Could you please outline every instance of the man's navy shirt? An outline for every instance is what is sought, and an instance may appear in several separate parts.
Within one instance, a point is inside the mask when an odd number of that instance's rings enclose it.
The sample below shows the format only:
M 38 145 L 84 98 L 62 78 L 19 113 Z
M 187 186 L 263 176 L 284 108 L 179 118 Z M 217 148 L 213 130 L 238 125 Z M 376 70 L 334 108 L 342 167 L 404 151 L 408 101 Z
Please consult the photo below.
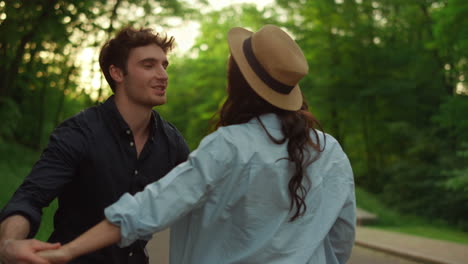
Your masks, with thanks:
M 138 157 L 131 129 L 119 113 L 112 96 L 105 103 L 89 108 L 66 120 L 54 130 L 50 137 L 49 143 L 30 173 L 5 207 L 0 216 L 0 220 L 13 214 L 20 214 L 29 219 L 31 226 L 29 237 L 34 236 L 40 224 L 42 208 L 47 206 L 57 196 L 59 205 L 54 218 L 54 230 L 48 241 L 67 243 L 104 219 L 104 209 L 117 200 L 123 194 L 128 192 L 133 194 L 141 190 L 148 184 L 161 178 L 178 164 L 186 160 L 189 150 L 183 138 L 174 126 L 162 119 L 156 111 L 152 112 L 149 138 Z M 121 249 L 115 245 L 77 259 L 71 263 L 141 263 L 145 242 L 139 241 L 129 247 Z

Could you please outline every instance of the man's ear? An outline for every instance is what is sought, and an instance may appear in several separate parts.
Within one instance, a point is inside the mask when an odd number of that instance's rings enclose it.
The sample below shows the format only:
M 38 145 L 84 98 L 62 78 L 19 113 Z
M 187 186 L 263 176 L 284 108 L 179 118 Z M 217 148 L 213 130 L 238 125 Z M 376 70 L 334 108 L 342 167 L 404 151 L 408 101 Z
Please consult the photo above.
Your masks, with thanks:
M 124 74 L 122 70 L 114 65 L 110 65 L 109 70 L 110 75 L 112 78 L 116 83 L 120 83 L 123 82 L 124 78 Z

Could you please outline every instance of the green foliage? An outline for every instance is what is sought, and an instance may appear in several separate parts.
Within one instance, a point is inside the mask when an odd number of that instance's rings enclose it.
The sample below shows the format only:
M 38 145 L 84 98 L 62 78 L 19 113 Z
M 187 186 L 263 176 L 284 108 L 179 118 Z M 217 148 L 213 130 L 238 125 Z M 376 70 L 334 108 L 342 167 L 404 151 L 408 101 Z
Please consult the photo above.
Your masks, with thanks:
M 21 118 L 21 113 L 19 108 L 13 100 L 9 98 L 0 98 L 0 118 L 3 122 L 3 124 L 0 128 L 0 138 L 11 138 L 16 128 L 18 120 Z
M 464 195 L 465 199 L 467 198 L 468 194 L 468 143 L 463 143 L 461 150 L 457 152 L 458 164 L 457 168 L 454 168 L 450 170 L 446 170 L 445 173 L 449 178 L 445 181 L 445 187 L 449 190 L 447 191 L 452 191 L 459 192 Z
M 435 38 L 432 44 L 448 66 L 446 70 L 446 76 L 456 82 L 462 74 L 464 76 L 466 85 L 466 74 L 468 71 L 468 63 L 466 59 L 468 56 L 468 22 L 466 18 L 468 11 L 468 2 L 463 0 L 449 0 L 440 2 L 447 3 L 441 8 L 435 10 L 434 15 L 435 20 L 434 27 L 434 32 Z
M 450 96 L 445 99 L 439 106 L 439 110 L 437 114 L 433 116 L 433 122 L 441 128 L 448 133 L 447 136 L 455 139 L 460 142 L 465 141 L 463 142 L 468 142 L 468 120 L 467 116 L 468 112 L 468 96 Z
M 2 183 L 0 186 L 1 190 L 0 203 L 0 207 L 3 207 L 27 174 L 30 170 L 35 161 L 39 157 L 38 153 L 22 146 L 15 144 L 1 138 L 0 139 L 0 160 L 2 161 L 0 164 L 0 170 L 2 174 Z

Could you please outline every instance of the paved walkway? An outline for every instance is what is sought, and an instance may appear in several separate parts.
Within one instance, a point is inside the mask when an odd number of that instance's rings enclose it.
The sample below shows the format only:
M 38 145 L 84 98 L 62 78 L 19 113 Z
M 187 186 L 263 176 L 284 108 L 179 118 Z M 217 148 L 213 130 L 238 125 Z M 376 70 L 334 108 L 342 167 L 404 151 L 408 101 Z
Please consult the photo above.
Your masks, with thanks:
M 409 259 L 424 263 L 437 264 L 468 264 L 468 245 L 461 244 L 444 241 L 425 238 L 387 231 L 366 227 L 358 227 L 357 231 L 355 244 L 359 246 L 365 247 L 400 256 Z
M 468 264 L 468 245 L 467 245 L 425 238 L 387 231 L 368 227 L 358 226 L 356 236 L 355 244 L 358 246 L 380 251 L 415 261 L 419 263 L 440 264 Z M 164 264 L 169 263 L 169 230 L 167 229 L 154 235 L 148 246 L 148 251 L 150 255 L 150 264 Z M 357 210 L 358 222 L 363 223 L 369 220 L 362 221 L 361 217 L 372 218 L 370 220 L 374 221 L 378 217 L 362 210 Z
M 170 230 L 166 229 L 162 231 L 154 234 L 152 239 L 148 242 L 147 249 L 150 259 L 150 264 L 169 264 L 169 250 Z
M 420 261 L 409 260 L 392 254 L 385 253 L 385 252 L 363 247 L 355 245 L 353 248 L 352 253 L 350 258 L 346 264 L 421 264 Z

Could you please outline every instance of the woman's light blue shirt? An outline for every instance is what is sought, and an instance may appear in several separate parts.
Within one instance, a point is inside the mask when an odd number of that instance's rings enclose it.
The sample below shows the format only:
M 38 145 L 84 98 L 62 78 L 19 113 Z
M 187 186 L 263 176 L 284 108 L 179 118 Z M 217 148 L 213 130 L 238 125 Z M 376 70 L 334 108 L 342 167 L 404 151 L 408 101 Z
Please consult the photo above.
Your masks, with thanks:
M 321 145 L 326 146 L 319 159 L 307 168 L 307 174 L 311 187 L 306 198 L 307 210 L 304 215 L 293 222 L 289 221 L 294 211 L 290 212 L 290 199 L 288 191 L 288 182 L 295 168 L 284 158 L 288 156 L 286 144 L 276 145 L 270 140 L 257 120 L 253 119 L 247 123 L 223 127 L 203 139 L 198 149 L 191 153 L 187 161 L 181 164 L 159 181 L 149 185 L 141 192 L 134 195 L 124 194 L 118 202 L 106 208 L 105 215 L 110 222 L 120 226 L 122 238 L 119 245 L 126 246 L 138 239 L 150 239 L 152 234 L 171 226 L 170 263 L 175 264 L 274 263 L 315 263 L 345 263 L 350 256 L 355 234 L 355 202 L 353 173 L 348 159 L 337 141 L 330 135 L 319 133 Z M 260 116 L 263 123 L 273 137 L 282 139 L 281 123 L 275 114 Z

